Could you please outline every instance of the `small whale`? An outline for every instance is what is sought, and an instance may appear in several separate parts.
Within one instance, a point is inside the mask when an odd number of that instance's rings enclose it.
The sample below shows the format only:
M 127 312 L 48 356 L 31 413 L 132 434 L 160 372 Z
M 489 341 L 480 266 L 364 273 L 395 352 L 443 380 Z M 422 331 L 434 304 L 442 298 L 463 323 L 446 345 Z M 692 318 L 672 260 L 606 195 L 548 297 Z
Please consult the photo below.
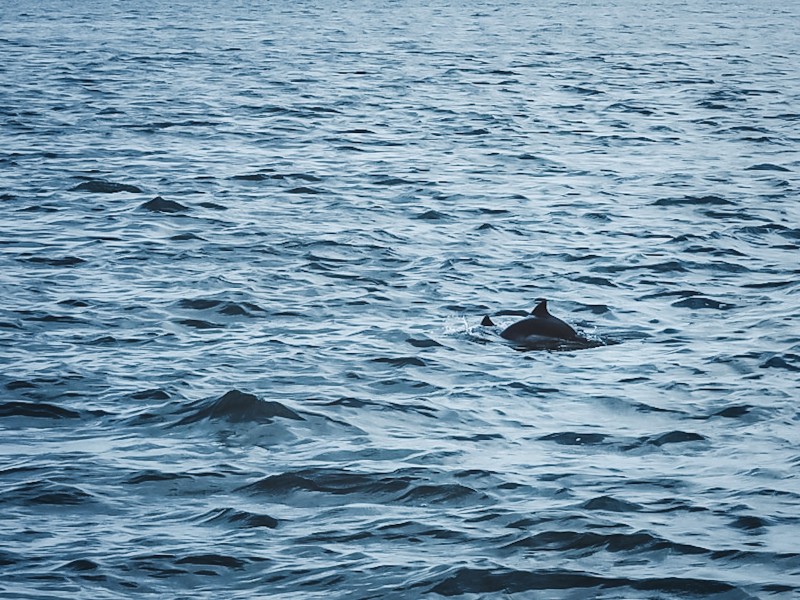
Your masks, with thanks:
M 547 308 L 547 300 L 539 297 L 537 306 L 532 310 L 529 316 L 505 328 L 500 334 L 503 338 L 513 342 L 518 345 L 530 348 L 543 348 L 555 346 L 565 342 L 583 345 L 591 342 L 580 335 L 567 323 L 550 314 Z M 494 322 L 486 315 L 481 322 L 481 326 L 495 326 Z

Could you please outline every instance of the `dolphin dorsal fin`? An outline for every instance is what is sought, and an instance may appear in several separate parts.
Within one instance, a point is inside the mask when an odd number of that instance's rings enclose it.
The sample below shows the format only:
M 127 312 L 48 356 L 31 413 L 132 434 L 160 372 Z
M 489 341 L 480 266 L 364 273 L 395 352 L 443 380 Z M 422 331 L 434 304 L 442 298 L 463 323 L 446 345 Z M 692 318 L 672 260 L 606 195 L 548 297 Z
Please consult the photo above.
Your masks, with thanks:
M 542 318 L 546 318 L 551 316 L 547 308 L 547 299 L 539 299 L 539 304 L 531 311 L 531 315 Z
M 488 316 L 484 316 L 483 320 L 481 322 L 481 326 L 487 326 L 494 327 L 495 325 L 491 318 L 487 315 Z

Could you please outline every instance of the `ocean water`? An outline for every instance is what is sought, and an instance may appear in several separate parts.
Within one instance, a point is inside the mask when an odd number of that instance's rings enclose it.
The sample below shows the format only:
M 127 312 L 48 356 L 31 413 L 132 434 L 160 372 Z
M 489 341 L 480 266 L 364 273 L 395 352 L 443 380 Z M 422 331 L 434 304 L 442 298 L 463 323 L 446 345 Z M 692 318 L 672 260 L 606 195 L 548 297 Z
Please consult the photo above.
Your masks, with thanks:
M 0 598 L 303 598 L 787 599 L 800 597 L 800 153 L 800 5 L 792 1 L 496 1 L 121 2 L 4 0 L 0 13 Z M 479 323 L 485 314 L 506 325 L 547 297 L 551 311 L 599 343 L 594 348 L 522 352 Z

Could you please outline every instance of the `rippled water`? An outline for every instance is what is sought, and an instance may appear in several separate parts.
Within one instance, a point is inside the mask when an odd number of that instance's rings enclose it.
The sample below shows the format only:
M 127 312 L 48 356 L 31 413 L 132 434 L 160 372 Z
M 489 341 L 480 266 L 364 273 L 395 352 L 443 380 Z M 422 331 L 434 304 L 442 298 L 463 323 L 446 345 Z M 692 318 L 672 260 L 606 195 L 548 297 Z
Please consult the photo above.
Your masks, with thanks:
M 416 598 L 792 598 L 800 594 L 799 314 L 800 12 L 796 3 L 718 2 L 378 2 L 37 2 L 22 0 L 0 6 L 0 322 L 2 378 L 0 462 L 0 595 L 4 598 Z M 581 350 L 520 352 L 478 323 L 486 313 L 506 325 L 544 296 L 552 312 L 603 345 Z

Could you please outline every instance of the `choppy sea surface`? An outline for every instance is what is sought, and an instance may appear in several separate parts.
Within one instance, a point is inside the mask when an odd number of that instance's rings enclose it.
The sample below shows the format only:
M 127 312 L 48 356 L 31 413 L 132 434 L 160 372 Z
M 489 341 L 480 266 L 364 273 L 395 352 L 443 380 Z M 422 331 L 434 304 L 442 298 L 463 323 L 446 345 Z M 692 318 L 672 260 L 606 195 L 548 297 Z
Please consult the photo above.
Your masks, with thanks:
M 1 598 L 690 598 L 800 598 L 800 69 L 800 4 L 786 0 L 557 2 L 443 1 L 110 2 L 6 0 L 0 9 L 0 593 Z M 547 297 L 551 311 L 599 343 L 592 349 L 522 352 L 478 323 L 485 314 L 506 325 Z

